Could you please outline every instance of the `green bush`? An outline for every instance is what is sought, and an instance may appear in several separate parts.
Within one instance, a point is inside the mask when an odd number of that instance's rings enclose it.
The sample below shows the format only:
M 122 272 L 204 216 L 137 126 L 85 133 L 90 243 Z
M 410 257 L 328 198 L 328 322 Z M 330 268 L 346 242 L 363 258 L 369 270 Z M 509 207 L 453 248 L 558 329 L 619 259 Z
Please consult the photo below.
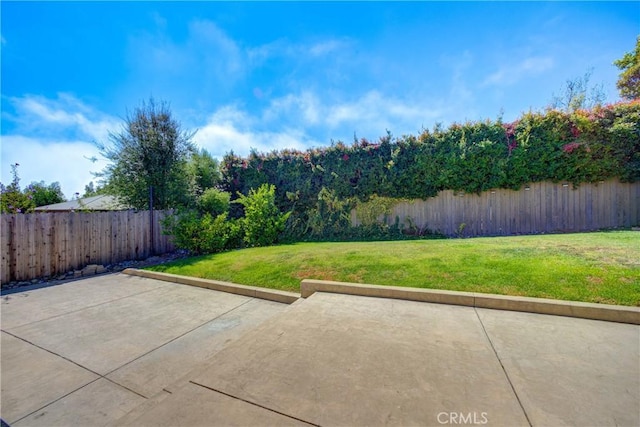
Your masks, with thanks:
M 227 192 L 219 190 L 215 188 L 207 188 L 199 198 L 197 204 L 200 211 L 204 213 L 208 213 L 214 216 L 229 212 L 230 206 L 230 194 Z
M 251 189 L 248 196 L 242 195 L 235 201 L 244 207 L 244 217 L 242 221 L 244 228 L 244 242 L 249 246 L 267 246 L 277 242 L 280 234 L 284 231 L 286 221 L 291 213 L 281 213 L 275 203 L 275 186 L 265 184 L 255 189 Z
M 355 210 L 356 217 L 362 226 L 371 226 L 386 223 L 387 216 L 391 213 L 391 209 L 399 200 L 386 197 L 381 197 L 374 194 L 365 202 L 360 201 L 356 203 Z
M 308 225 L 310 237 L 323 239 L 340 237 L 351 224 L 350 217 L 351 204 L 347 201 L 343 200 L 336 196 L 334 191 L 328 190 L 323 187 L 318 194 L 316 206 L 308 211 Z
M 399 217 L 392 226 L 386 224 L 387 216 L 391 213 L 391 208 L 398 200 L 374 195 L 368 201 L 363 202 L 356 199 L 346 200 L 338 198 L 333 191 L 324 188 L 320 191 L 315 207 L 301 213 L 293 212 L 286 225 L 285 233 L 285 240 L 292 242 L 299 241 L 370 241 L 439 238 L 444 237 L 427 229 L 417 230 L 406 228 L 399 223 Z M 351 226 L 351 210 L 354 206 L 360 225 Z
M 215 217 L 209 214 L 205 214 L 202 219 L 202 232 L 203 246 L 201 251 L 204 253 L 213 253 L 225 250 L 239 247 L 241 245 L 242 233 L 242 223 L 237 220 L 228 220 L 226 214 L 221 214 Z
M 214 253 L 230 249 L 243 247 L 244 243 L 249 246 L 266 246 L 276 243 L 285 226 L 289 213 L 281 214 L 274 201 L 275 189 L 272 185 L 264 185 L 255 190 L 251 190 L 248 196 L 241 195 L 235 202 L 244 207 L 244 218 L 229 219 L 228 215 L 229 207 L 229 194 L 218 190 L 210 189 L 203 194 L 199 202 L 199 210 L 185 210 L 167 218 L 163 224 L 167 233 L 174 236 L 174 241 L 177 247 L 188 250 L 196 254 Z
M 179 248 L 186 249 L 195 254 L 203 254 L 220 252 L 226 250 L 240 247 L 242 243 L 242 223 L 237 220 L 229 220 L 226 213 L 221 214 L 214 216 L 208 213 L 201 215 L 197 211 L 190 210 L 168 217 L 163 224 L 167 233 L 173 235 L 175 244 Z

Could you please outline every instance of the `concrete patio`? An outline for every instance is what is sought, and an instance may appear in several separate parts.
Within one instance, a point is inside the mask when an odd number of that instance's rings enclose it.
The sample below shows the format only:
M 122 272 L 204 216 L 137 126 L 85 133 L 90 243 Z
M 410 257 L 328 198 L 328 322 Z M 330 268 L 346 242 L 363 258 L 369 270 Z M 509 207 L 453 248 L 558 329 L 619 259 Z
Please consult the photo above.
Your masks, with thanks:
M 638 325 L 528 313 L 320 292 L 290 305 L 147 278 L 116 274 L 3 296 L 1 357 L 2 391 L 0 415 L 11 426 L 92 426 L 329 425 L 345 426 L 478 424 L 514 426 L 583 425 L 640 425 L 640 329 Z

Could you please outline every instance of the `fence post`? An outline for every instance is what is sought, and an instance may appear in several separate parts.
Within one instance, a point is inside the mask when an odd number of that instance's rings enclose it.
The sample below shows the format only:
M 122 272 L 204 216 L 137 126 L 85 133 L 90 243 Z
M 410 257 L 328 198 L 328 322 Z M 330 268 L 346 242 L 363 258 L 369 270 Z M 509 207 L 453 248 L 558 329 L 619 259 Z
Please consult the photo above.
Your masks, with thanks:
M 150 218 L 149 222 L 150 226 L 150 254 L 151 256 L 155 255 L 155 243 L 154 234 L 155 230 L 153 206 L 153 186 L 149 186 L 149 210 Z

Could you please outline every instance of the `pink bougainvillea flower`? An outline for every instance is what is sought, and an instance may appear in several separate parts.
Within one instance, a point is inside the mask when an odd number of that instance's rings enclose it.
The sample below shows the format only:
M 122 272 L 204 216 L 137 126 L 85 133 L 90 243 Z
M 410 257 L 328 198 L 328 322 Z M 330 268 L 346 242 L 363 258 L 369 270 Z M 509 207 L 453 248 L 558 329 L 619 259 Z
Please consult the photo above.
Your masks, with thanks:
M 575 125 L 572 125 L 571 127 L 571 131 L 572 135 L 574 138 L 578 138 L 579 137 L 581 132 L 580 131 Z
M 581 144 L 579 143 L 574 142 L 566 144 L 565 144 L 562 149 L 565 153 L 569 154 L 571 153 L 579 147 L 580 147 Z

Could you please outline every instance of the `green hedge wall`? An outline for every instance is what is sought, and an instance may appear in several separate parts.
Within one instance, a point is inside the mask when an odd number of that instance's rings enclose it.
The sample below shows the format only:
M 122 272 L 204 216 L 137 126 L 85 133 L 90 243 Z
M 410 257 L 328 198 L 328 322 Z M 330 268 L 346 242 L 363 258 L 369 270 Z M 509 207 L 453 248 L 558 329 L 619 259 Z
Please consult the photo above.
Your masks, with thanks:
M 276 185 L 278 206 L 283 209 L 303 212 L 316 206 L 320 190 L 324 187 L 340 198 L 366 200 L 373 195 L 397 198 L 426 199 L 445 189 L 475 193 L 494 188 L 519 189 L 523 184 L 541 181 L 567 181 L 575 185 L 618 177 L 621 181 L 630 182 L 640 179 L 640 100 L 568 113 L 555 110 L 527 113 L 514 122 L 488 121 L 451 125 L 447 130 L 438 125 L 431 131 L 426 130 L 418 136 L 411 135 L 394 138 L 389 134 L 375 143 L 362 139 L 349 146 L 339 142 L 325 148 L 315 148 L 304 151 L 286 150 L 263 153 L 252 152 L 247 158 L 238 157 L 231 152 L 225 156 L 221 165 L 224 188 L 232 194 L 245 194 L 265 183 Z

